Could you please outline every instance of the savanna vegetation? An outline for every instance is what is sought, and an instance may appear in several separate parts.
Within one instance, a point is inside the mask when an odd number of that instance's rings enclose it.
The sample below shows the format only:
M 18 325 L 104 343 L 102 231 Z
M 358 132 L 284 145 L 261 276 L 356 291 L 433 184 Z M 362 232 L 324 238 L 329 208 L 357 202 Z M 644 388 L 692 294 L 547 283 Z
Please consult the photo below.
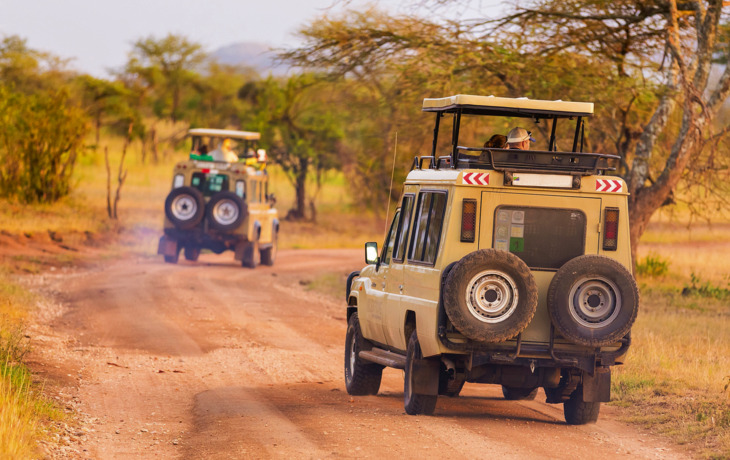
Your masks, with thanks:
M 373 9 L 320 17 L 301 27 L 302 46 L 281 53 L 280 59 L 295 69 L 288 77 L 261 76 L 253 69 L 220 64 L 184 36 L 142 37 L 131 45 L 127 61 L 108 79 L 70 72 L 63 58 L 29 48 L 23 37 L 3 37 L 0 45 L 0 215 L 4 236 L 30 239 L 63 234 L 66 241 L 105 246 L 107 253 L 131 250 L 152 256 L 164 197 L 169 188 L 169 165 L 186 154 L 183 135 L 190 126 L 260 131 L 272 165 L 270 169 L 281 211 L 289 219 L 282 243 L 287 247 L 358 246 L 366 239 L 379 239 L 388 207 L 394 203 L 413 156 L 430 150 L 430 125 L 420 113 L 421 98 L 463 93 L 596 102 L 595 116 L 588 122 L 586 150 L 620 155 L 619 172 L 631 190 L 632 240 L 642 294 L 642 311 L 635 327 L 630 361 L 615 374 L 614 398 L 627 418 L 691 444 L 705 457 L 730 456 L 729 267 L 727 257 L 730 166 L 727 99 L 730 94 L 730 21 L 720 0 L 579 1 L 533 0 L 507 9 L 499 19 L 481 19 L 478 2 L 466 0 L 415 1 L 413 13 L 396 15 Z M 74 262 L 69 256 L 52 255 L 38 260 L 20 256 L 5 258 L 0 287 L 0 455 L 34 457 L 34 443 L 57 414 L 30 379 L 24 364 L 23 326 L 33 303 L 13 275 Z M 547 138 L 544 124 L 530 127 Z

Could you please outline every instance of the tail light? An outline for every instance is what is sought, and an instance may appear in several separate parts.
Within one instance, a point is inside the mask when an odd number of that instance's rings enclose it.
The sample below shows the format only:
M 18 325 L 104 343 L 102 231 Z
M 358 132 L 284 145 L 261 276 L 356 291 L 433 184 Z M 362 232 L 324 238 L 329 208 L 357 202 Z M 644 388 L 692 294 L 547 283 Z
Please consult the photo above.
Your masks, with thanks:
M 618 242 L 618 234 L 619 212 L 619 208 L 606 208 L 604 212 L 603 244 L 603 249 L 613 251 L 617 250 Z
M 461 235 L 461 242 L 475 242 L 476 212 L 476 200 L 472 199 L 464 199 L 462 202 L 462 212 Z

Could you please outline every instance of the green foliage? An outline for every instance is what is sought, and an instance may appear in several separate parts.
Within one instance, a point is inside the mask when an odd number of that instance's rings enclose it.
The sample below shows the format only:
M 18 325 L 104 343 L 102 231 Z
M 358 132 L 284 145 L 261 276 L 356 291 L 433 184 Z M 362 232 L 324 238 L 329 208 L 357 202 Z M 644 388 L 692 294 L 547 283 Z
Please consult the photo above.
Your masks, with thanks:
M 644 258 L 639 260 L 636 265 L 637 274 L 643 276 L 654 277 L 658 277 L 666 275 L 669 273 L 669 261 L 653 253 L 651 253 Z
M 62 88 L 26 94 L 5 86 L 0 86 L 0 124 L 3 128 L 0 132 L 0 195 L 7 197 L 14 197 L 24 202 L 53 202 L 69 193 L 71 178 L 76 158 L 88 129 L 86 114 L 71 101 L 68 89 Z
M 704 298 L 710 298 L 720 300 L 726 300 L 730 299 L 730 276 L 726 275 L 725 277 L 727 281 L 725 287 L 718 286 L 709 281 L 702 282 L 702 279 L 693 272 L 691 275 L 691 285 L 683 287 L 682 294 L 685 295 L 692 295 Z

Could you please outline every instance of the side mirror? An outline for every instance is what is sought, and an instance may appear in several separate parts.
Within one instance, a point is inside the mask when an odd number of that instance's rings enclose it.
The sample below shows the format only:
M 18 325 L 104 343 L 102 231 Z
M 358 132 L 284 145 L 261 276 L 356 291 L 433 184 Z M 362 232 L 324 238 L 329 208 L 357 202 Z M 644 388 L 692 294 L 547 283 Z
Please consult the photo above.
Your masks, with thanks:
M 377 264 L 379 261 L 378 250 L 376 242 L 366 242 L 365 245 L 365 259 L 367 264 Z
M 274 193 L 270 193 L 267 197 L 267 201 L 269 201 L 270 202 L 272 206 L 276 204 L 277 201 L 275 196 Z

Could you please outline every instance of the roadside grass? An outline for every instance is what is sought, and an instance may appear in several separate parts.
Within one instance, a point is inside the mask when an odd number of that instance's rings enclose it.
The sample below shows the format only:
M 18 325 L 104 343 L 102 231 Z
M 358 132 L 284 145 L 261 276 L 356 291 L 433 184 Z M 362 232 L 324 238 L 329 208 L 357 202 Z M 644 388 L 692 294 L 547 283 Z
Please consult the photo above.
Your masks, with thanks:
M 41 385 L 33 382 L 31 373 L 23 363 L 24 356 L 30 350 L 23 332 L 23 326 L 35 300 L 33 295 L 10 279 L 5 270 L 0 270 L 0 458 L 38 458 L 39 454 L 37 442 L 47 436 L 51 422 L 62 418 L 64 414 L 43 395 Z

